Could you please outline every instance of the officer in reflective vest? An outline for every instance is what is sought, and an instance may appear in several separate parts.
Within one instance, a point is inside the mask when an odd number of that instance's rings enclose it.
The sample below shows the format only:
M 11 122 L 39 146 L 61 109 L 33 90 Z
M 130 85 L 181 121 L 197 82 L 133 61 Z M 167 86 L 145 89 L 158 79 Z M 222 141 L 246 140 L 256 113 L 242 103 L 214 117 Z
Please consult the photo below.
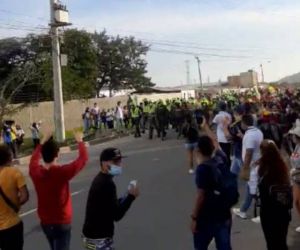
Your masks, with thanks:
M 141 116 L 140 107 L 139 107 L 135 105 L 134 104 L 131 108 L 131 113 L 132 123 L 135 128 L 135 132 L 134 136 L 135 138 L 140 137 L 141 137 L 140 128 L 140 118 Z

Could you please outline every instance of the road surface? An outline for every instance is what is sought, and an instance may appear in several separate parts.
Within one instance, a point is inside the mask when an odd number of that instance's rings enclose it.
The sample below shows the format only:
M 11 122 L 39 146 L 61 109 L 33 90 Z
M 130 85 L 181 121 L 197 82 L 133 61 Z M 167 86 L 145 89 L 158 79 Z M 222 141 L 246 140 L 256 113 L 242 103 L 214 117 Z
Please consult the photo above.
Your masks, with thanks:
M 125 168 L 122 176 L 115 178 L 120 196 L 126 191 L 129 181 L 137 178 L 141 191 L 141 195 L 135 202 L 124 219 L 116 225 L 115 242 L 116 248 L 122 250 L 188 250 L 193 249 L 192 236 L 189 230 L 190 216 L 195 194 L 194 176 L 188 175 L 185 160 L 185 151 L 183 147 L 183 141 L 172 138 L 162 142 L 157 139 L 150 141 L 145 138 L 135 139 L 131 137 L 122 138 L 104 144 L 93 146 L 89 148 L 90 159 L 88 165 L 71 183 L 71 188 L 73 199 L 73 207 L 74 213 L 73 220 L 71 250 L 82 250 L 81 237 L 81 231 L 84 218 L 87 195 L 91 182 L 99 171 L 99 155 L 102 149 L 109 146 L 118 146 L 124 154 L 128 156 L 124 161 Z M 233 217 L 232 241 L 234 250 L 261 250 L 266 249 L 260 225 L 247 220 L 241 220 Z M 25 226 L 25 250 L 45 250 L 49 249 L 46 239 L 41 230 L 36 213 L 36 197 L 31 183 L 28 177 L 31 198 L 29 203 L 22 210 L 22 216 Z M 296 215 L 289 234 L 289 244 L 291 250 L 300 250 L 300 234 L 294 233 L 294 229 L 299 222 Z M 62 163 L 76 157 L 76 151 L 62 156 Z M 213 243 L 210 249 L 215 249 Z

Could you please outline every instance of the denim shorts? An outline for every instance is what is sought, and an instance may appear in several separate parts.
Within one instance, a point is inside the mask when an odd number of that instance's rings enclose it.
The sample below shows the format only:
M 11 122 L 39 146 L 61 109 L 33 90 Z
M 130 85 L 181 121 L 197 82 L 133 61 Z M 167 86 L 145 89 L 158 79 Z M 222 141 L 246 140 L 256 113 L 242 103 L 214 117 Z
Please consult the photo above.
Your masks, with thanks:
M 195 150 L 197 148 L 198 144 L 197 142 L 193 143 L 186 143 L 185 145 L 185 149 L 190 150 Z

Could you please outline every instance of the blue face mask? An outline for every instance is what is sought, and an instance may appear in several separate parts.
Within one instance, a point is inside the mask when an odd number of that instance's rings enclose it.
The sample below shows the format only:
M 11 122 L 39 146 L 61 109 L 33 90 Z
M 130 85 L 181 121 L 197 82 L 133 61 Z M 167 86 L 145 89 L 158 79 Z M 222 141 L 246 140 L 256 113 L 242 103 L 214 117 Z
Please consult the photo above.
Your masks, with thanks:
M 115 165 L 110 165 L 110 169 L 109 169 L 108 173 L 113 176 L 118 176 L 122 174 L 122 167 Z

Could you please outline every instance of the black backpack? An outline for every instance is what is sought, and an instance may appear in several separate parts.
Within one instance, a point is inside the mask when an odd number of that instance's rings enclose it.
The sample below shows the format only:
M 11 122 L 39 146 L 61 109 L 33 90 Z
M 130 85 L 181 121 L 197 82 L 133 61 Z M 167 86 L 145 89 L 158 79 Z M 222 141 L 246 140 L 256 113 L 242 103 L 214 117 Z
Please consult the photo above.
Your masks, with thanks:
M 235 205 L 238 203 L 240 195 L 239 196 L 238 185 L 237 176 L 230 171 L 227 167 L 225 162 L 221 163 L 217 166 L 209 166 L 211 167 L 213 176 L 215 180 L 215 185 L 210 195 L 211 197 L 214 201 L 214 205 L 218 210 L 223 211 L 229 210 Z
M 269 187 L 269 195 L 274 205 L 275 206 L 282 209 L 288 210 L 290 214 L 293 207 L 293 195 L 292 186 L 288 184 L 284 184 L 286 185 L 273 185 Z M 256 199 L 254 214 L 255 218 L 257 215 L 257 208 L 261 206 L 260 196 L 258 192 Z M 260 182 L 262 181 L 261 179 Z

